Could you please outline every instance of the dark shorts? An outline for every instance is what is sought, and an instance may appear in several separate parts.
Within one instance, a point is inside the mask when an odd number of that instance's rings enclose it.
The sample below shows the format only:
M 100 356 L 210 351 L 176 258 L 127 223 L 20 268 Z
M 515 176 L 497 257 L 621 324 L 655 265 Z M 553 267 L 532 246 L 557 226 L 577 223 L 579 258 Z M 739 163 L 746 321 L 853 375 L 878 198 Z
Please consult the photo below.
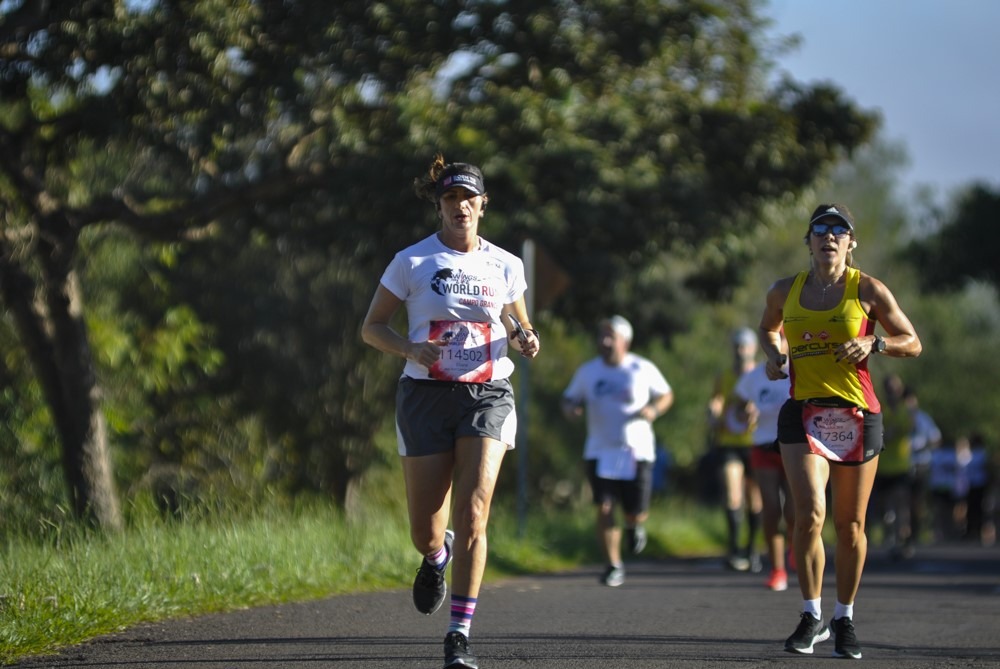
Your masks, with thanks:
M 485 437 L 505 443 L 509 449 L 514 447 L 517 423 L 512 385 L 507 379 L 482 383 L 465 383 L 414 379 L 403 376 L 398 383 L 396 397 L 396 428 L 399 454 L 405 456 L 424 456 L 452 451 L 459 437 Z
M 872 492 L 885 495 L 895 491 L 904 492 L 908 491 L 910 486 L 910 476 L 907 474 L 899 474 L 887 475 L 879 473 L 875 479 Z
M 722 465 L 734 462 L 739 462 L 748 473 L 751 468 L 751 446 L 716 446 L 718 461 Z
M 597 474 L 597 460 L 585 460 L 587 473 L 592 490 L 594 503 L 598 505 L 602 504 L 606 501 L 611 502 L 619 501 L 625 514 L 636 515 L 649 511 L 652 487 L 653 462 L 645 461 L 636 461 L 636 475 L 635 479 L 628 481 L 599 478 Z
M 804 402 L 800 400 L 788 399 L 781 408 L 778 419 L 778 441 L 782 444 L 806 444 L 805 429 L 803 425 L 802 410 Z M 863 431 L 864 451 L 872 453 L 861 462 L 844 462 L 830 461 L 833 465 L 855 466 L 874 459 L 884 449 L 882 413 L 872 413 L 865 411 L 864 416 Z M 874 448 L 868 449 L 874 443 Z

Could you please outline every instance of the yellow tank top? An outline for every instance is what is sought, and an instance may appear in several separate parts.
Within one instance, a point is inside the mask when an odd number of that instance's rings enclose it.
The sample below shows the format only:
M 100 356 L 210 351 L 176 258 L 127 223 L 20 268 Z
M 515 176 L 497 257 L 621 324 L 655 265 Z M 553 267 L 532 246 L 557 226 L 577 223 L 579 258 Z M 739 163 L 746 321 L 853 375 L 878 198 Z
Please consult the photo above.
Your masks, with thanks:
M 725 398 L 724 403 L 715 434 L 715 445 L 726 447 L 751 447 L 753 443 L 753 427 L 748 425 L 742 431 L 734 431 L 730 425 L 736 421 L 730 418 L 730 414 L 734 411 L 732 395 L 739 378 L 732 368 L 725 368 L 719 378 L 719 388 Z
M 900 401 L 894 406 L 889 402 L 882 408 L 884 437 L 884 449 L 881 454 L 878 466 L 878 473 L 884 475 L 900 475 L 908 473 L 910 466 L 911 436 L 913 428 L 913 418 L 908 408 Z
M 783 307 L 783 325 L 789 348 L 790 376 L 793 397 L 798 400 L 835 397 L 841 398 L 872 413 L 879 413 L 880 406 L 872 386 L 867 358 L 856 365 L 835 360 L 834 351 L 843 343 L 852 338 L 873 333 L 875 325 L 867 316 L 859 300 L 860 270 L 848 267 L 845 274 L 845 290 L 840 303 L 828 310 L 816 311 L 803 308 L 800 302 L 802 288 L 808 276 L 805 270 L 796 276 Z

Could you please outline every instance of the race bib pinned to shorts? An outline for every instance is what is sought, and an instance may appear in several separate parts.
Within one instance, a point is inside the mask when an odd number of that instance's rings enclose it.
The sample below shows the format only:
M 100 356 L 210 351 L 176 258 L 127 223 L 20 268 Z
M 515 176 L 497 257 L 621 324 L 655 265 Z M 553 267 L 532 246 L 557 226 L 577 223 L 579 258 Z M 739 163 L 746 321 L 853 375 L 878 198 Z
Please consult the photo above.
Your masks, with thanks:
M 491 355 L 491 328 L 489 322 L 455 321 L 430 321 L 429 340 L 438 344 L 441 348 L 441 358 L 428 369 L 430 377 L 438 380 L 471 383 L 484 383 L 492 380 L 493 372 L 493 361 Z
M 853 406 L 846 407 L 824 406 L 807 403 L 803 405 L 802 416 L 806 439 L 811 452 L 835 462 L 863 462 L 864 436 L 864 413 L 860 408 Z
M 599 453 L 597 460 L 596 475 L 600 478 L 614 480 L 624 480 L 629 481 L 636 478 L 637 470 L 635 455 L 633 449 L 626 447 L 621 448 L 606 448 Z

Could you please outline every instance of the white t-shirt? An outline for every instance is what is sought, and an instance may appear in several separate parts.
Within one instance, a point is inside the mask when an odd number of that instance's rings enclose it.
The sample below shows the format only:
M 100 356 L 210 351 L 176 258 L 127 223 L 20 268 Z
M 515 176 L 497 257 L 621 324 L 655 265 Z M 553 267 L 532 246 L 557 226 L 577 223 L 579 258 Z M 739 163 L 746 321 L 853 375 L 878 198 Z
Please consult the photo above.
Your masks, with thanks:
M 918 409 L 914 413 L 914 425 L 911 437 L 911 463 L 915 465 L 929 465 L 930 461 L 932 445 L 940 442 L 942 438 L 941 432 L 931 416 L 922 410 Z
M 777 440 L 777 427 L 778 417 L 781 407 L 790 397 L 790 378 L 771 380 L 766 377 L 765 363 L 761 363 L 739 377 L 733 392 L 743 400 L 753 402 L 759 413 L 753 435 L 753 445 L 769 444 Z
M 502 307 L 519 299 L 527 287 L 521 259 L 481 238 L 479 249 L 468 253 L 458 252 L 444 245 L 436 233 L 396 254 L 381 277 L 381 284 L 406 304 L 409 341 L 425 341 L 432 339 L 447 343 L 442 349 L 442 359 L 431 369 L 407 359 L 402 375 L 418 379 L 435 379 L 481 382 L 508 378 L 513 372 L 515 363 L 506 356 L 508 345 L 506 330 L 500 320 Z
M 636 461 L 655 461 L 655 440 L 651 423 L 634 415 L 654 398 L 671 392 L 671 387 L 657 367 L 650 361 L 629 351 L 618 366 L 609 366 L 598 356 L 578 368 L 563 395 L 566 400 L 585 405 L 588 432 L 584 450 L 584 460 L 599 459 L 603 450 L 630 448 Z

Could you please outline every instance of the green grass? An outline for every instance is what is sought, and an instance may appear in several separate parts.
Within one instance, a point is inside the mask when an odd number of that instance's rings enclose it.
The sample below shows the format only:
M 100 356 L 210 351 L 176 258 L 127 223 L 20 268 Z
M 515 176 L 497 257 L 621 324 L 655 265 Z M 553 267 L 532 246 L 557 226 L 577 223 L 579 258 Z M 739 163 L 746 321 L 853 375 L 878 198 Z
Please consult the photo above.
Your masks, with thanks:
M 46 653 L 143 622 L 285 602 L 322 598 L 336 594 L 410 587 L 412 569 L 399 567 L 418 561 L 409 542 L 404 511 L 356 508 L 349 517 L 326 506 L 317 505 L 293 510 L 269 510 L 252 514 L 226 513 L 227 518 L 167 522 L 147 513 L 118 536 L 82 532 L 50 540 L 44 546 L 26 539 L 8 542 L 0 554 L 0 662 L 9 664 L 24 656 Z M 506 500 L 496 500 L 491 526 L 488 580 L 516 574 L 559 571 L 600 561 L 593 526 L 593 511 L 589 506 L 577 512 L 532 513 L 521 528 Z M 657 500 L 651 512 L 649 558 L 718 553 L 723 513 L 676 500 Z

